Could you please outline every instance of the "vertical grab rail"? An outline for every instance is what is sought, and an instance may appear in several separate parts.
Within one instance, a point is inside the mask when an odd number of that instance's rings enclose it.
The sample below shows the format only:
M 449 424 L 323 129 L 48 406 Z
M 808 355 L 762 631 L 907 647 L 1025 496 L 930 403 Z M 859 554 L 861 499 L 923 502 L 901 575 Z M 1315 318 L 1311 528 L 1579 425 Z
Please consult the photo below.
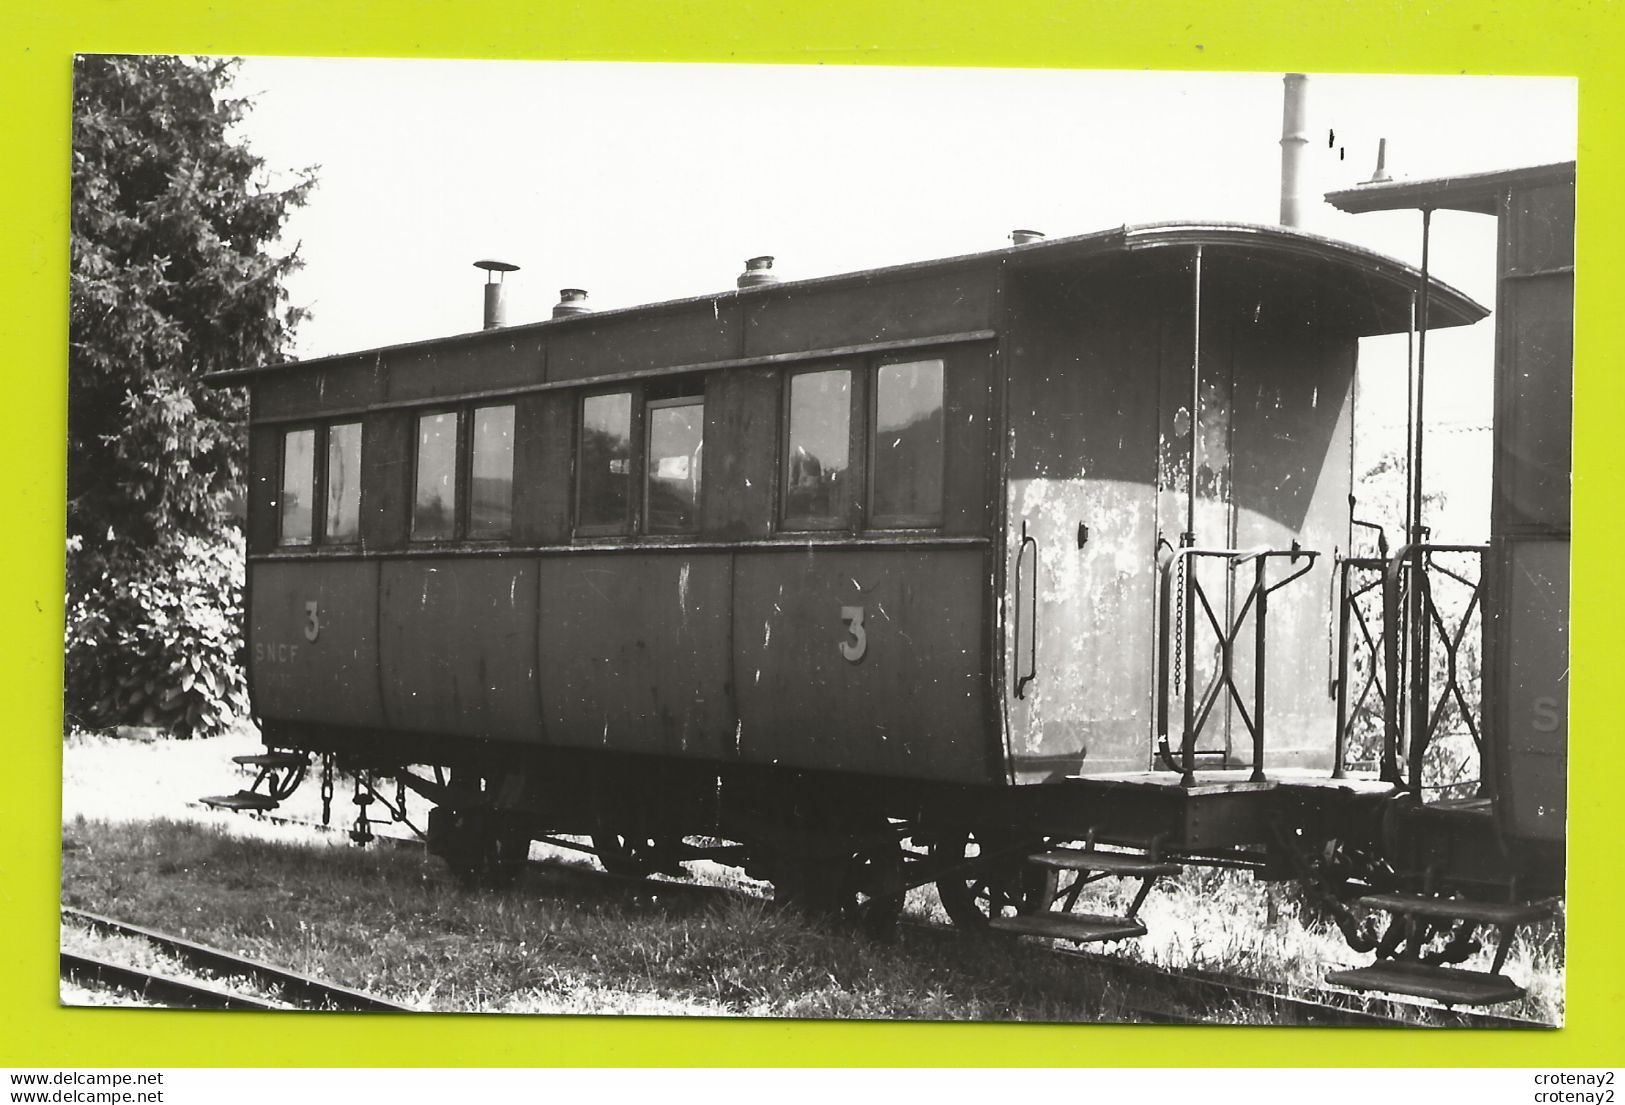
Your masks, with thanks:
M 1481 733 L 1463 689 L 1458 657 L 1468 628 L 1483 599 L 1482 559 L 1488 546 L 1430 544 L 1416 541 L 1403 547 L 1389 560 L 1384 575 L 1384 642 L 1390 691 L 1386 702 L 1382 778 L 1421 798 L 1426 753 L 1451 702 L 1455 703 L 1475 747 L 1482 747 Z M 1456 626 L 1448 626 L 1435 598 L 1429 577 L 1430 571 L 1468 588 L 1468 600 Z M 1479 557 L 1479 579 L 1469 579 L 1435 561 L 1438 554 L 1463 554 Z M 1441 646 L 1445 675 L 1435 703 L 1432 692 L 1432 670 L 1435 657 L 1434 640 Z M 1412 648 L 1401 672 L 1400 641 L 1411 637 Z M 1401 615 L 1401 604 L 1415 615 L 1408 617 Z M 1402 754 L 1407 768 L 1402 774 L 1399 765 Z
M 1286 550 L 1262 548 L 1250 550 L 1179 548 L 1162 564 L 1163 598 L 1159 606 L 1159 649 L 1158 754 L 1165 767 L 1180 772 L 1182 786 L 1195 785 L 1196 739 L 1222 697 L 1229 696 L 1249 733 L 1253 750 L 1252 781 L 1265 781 L 1264 758 L 1268 596 L 1312 570 L 1319 553 L 1294 546 Z M 1220 560 L 1225 566 L 1227 584 L 1232 583 L 1237 569 L 1252 562 L 1255 577 L 1234 619 L 1221 619 L 1197 577 L 1196 564 L 1203 557 Z M 1251 714 L 1235 680 L 1234 653 L 1242 628 L 1255 607 L 1253 703 Z M 1214 642 L 1216 666 L 1198 705 L 1194 686 L 1196 609 L 1199 603 Z M 1184 721 L 1179 757 L 1176 762 L 1168 741 L 1169 671 L 1173 662 L 1185 666 Z M 1180 580 L 1182 646 L 1178 657 L 1171 657 L 1169 601 L 1177 576 Z M 1292 565 L 1305 558 L 1306 563 L 1273 584 L 1267 580 L 1268 560 L 1286 557 Z
M 1373 632 L 1362 599 L 1375 590 L 1381 600 L 1388 559 L 1384 557 L 1345 557 L 1338 564 L 1339 603 L 1337 676 L 1335 686 L 1337 716 L 1335 737 L 1333 778 L 1346 778 L 1350 740 L 1373 692 L 1381 705 L 1385 726 L 1391 681 L 1384 676 L 1386 620 Z M 1364 672 L 1357 688 L 1353 686 L 1353 667 L 1356 656 L 1364 659 Z M 1375 573 L 1370 579 L 1357 583 L 1352 578 L 1355 572 Z M 1356 629 L 1360 635 L 1357 641 L 1352 635 Z
M 1018 549 L 1015 584 L 1016 668 L 1016 683 L 1014 698 L 1023 699 L 1026 686 L 1036 678 L 1037 587 L 1038 569 L 1038 552 L 1036 539 L 1029 535 L 1027 522 L 1023 520 L 1021 541 Z M 1027 674 L 1021 675 L 1020 652 L 1022 639 L 1023 621 L 1022 617 L 1024 593 L 1022 568 L 1029 544 L 1032 549 L 1032 573 L 1030 605 L 1030 623 L 1026 626 L 1029 636 L 1029 658 Z

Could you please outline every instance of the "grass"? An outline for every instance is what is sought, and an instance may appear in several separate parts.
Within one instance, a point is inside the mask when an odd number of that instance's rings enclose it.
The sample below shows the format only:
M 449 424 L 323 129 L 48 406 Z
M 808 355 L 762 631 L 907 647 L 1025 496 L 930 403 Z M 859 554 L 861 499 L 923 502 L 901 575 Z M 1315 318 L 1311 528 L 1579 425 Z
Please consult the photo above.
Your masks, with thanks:
M 607 885 L 559 870 L 527 870 L 508 892 L 464 892 L 431 859 L 416 851 L 251 839 L 172 820 L 119 824 L 76 819 L 65 828 L 64 903 L 166 930 L 426 1009 L 520 1012 L 592 1012 L 887 1019 L 1084 1021 L 1133 1019 L 1120 990 L 1087 963 L 1058 965 L 1039 949 L 910 933 L 888 943 L 818 925 L 754 899 L 663 885 Z
M 64 745 L 64 901 L 243 952 L 430 1010 L 1084 1021 L 1130 1019 L 1137 996 L 1104 969 L 1074 962 L 1061 969 L 1039 947 L 945 939 L 910 931 L 890 945 L 823 929 L 761 903 L 763 887 L 728 868 L 693 863 L 694 884 L 615 884 L 573 877 L 568 868 L 526 871 L 516 889 L 500 894 L 466 894 L 433 859 L 411 849 L 354 849 L 342 837 L 198 810 L 191 799 L 248 785 L 230 765 L 230 755 L 259 749 L 254 734 L 247 730 L 216 740 L 143 742 L 74 734 Z M 1332 927 L 1309 913 L 1286 885 L 1260 883 L 1243 873 L 1194 869 L 1158 885 L 1140 911 L 1151 935 L 1103 949 L 1108 955 L 1165 966 L 1206 968 L 1316 990 L 1328 970 L 1365 962 Z M 1523 1003 L 1495 1011 L 1553 1024 L 1563 1020 L 1562 919 L 1522 933 L 1505 970 L 1531 991 Z M 1106 882 L 1088 891 L 1083 909 L 1114 913 L 1135 888 Z M 313 778 L 296 794 L 286 813 L 317 817 L 318 788 Z M 910 892 L 911 915 L 944 921 L 933 890 Z M 346 788 L 340 786 L 333 813 L 336 826 L 353 818 Z M 590 860 L 537 844 L 533 854 L 587 866 Z

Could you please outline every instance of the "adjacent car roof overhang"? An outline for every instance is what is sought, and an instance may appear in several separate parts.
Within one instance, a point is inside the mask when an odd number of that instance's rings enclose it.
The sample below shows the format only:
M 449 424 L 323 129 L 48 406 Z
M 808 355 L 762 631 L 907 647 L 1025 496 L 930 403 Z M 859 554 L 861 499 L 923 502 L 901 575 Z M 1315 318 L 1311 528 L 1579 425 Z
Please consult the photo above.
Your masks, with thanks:
M 542 328 L 606 324 L 616 319 L 756 296 L 781 296 L 803 290 L 878 283 L 1000 263 L 1013 271 L 1036 271 L 1082 263 L 1094 269 L 1117 258 L 1166 254 L 1169 261 L 1182 264 L 1199 247 L 1230 285 L 1237 279 L 1271 283 L 1312 307 L 1314 320 L 1361 335 L 1405 332 L 1410 327 L 1412 297 L 1421 287 L 1421 272 L 1392 258 L 1332 239 L 1285 227 L 1219 222 L 1179 222 L 1115 228 L 1084 235 L 1051 239 L 996 250 L 820 278 L 750 288 L 445 337 L 301 361 L 224 370 L 206 375 L 207 382 L 228 386 L 249 382 L 258 375 L 407 350 L 495 340 Z M 1447 284 L 1430 278 L 1430 328 L 1466 325 L 1487 316 L 1488 310 Z
M 1491 215 L 1498 214 L 1502 200 L 1510 190 L 1561 184 L 1574 184 L 1576 177 L 1576 162 L 1569 161 L 1543 165 L 1417 180 L 1373 182 L 1325 194 L 1326 201 L 1341 210 L 1352 213 L 1411 209 L 1454 210 Z

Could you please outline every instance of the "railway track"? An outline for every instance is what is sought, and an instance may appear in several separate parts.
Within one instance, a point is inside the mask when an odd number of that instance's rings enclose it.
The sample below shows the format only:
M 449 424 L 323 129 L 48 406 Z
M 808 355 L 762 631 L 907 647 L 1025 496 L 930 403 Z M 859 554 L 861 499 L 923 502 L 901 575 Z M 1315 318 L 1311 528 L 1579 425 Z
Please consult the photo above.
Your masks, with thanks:
M 151 971 L 79 953 L 61 952 L 61 974 L 77 981 L 127 989 L 157 1003 L 191 1008 L 274 1010 L 296 1009 L 365 1012 L 412 1012 L 410 1008 L 379 997 L 173 935 L 90 912 L 65 907 L 60 911 L 63 918 L 104 934 L 140 939 L 206 977 L 194 977 Z M 216 980 L 247 978 L 266 991 L 281 994 L 282 1001 L 271 1001 L 233 991 Z
M 1310 1027 L 1459 1028 L 1514 1030 L 1551 1030 L 1551 1024 L 1489 1013 L 1455 1010 L 1435 1005 L 1391 998 L 1371 999 L 1340 990 L 1287 991 L 1257 979 L 1189 968 L 1168 968 L 1078 948 L 1051 946 L 1048 953 L 1066 960 L 1085 963 L 1143 991 L 1165 994 L 1170 1007 L 1152 1007 L 1142 1002 L 1128 1008 L 1146 1022 L 1166 1024 L 1235 1024 L 1237 1011 L 1266 1014 L 1271 1023 Z M 585 880 L 631 885 L 650 881 L 548 860 L 530 860 L 530 867 Z M 946 939 L 966 939 L 966 932 L 949 925 L 924 921 L 906 921 L 906 928 Z M 275 824 L 333 833 L 343 830 L 304 819 L 261 812 L 258 817 Z M 650 884 L 679 892 L 738 894 L 738 890 L 692 883 L 662 881 Z M 423 839 L 380 833 L 374 838 L 394 847 L 424 848 Z
M 1324 989 L 1294 994 L 1251 979 L 1192 969 L 1169 969 L 1079 949 L 1052 948 L 1055 955 L 1091 962 L 1126 977 L 1137 977 L 1149 985 L 1160 979 L 1170 980 L 1177 986 L 1179 999 L 1215 1015 L 1240 1008 L 1268 1011 L 1272 1023 L 1301 1026 L 1486 1028 L 1528 1030 L 1550 1029 L 1551 1025 L 1493 1014 L 1453 1010 L 1438 1006 L 1378 999 L 1393 1012 L 1372 1009 L 1361 997 L 1341 991 Z M 1215 1023 L 1207 1013 L 1193 1013 L 1191 1023 Z M 1412 1012 L 1414 1019 L 1398 1015 L 1399 1009 Z

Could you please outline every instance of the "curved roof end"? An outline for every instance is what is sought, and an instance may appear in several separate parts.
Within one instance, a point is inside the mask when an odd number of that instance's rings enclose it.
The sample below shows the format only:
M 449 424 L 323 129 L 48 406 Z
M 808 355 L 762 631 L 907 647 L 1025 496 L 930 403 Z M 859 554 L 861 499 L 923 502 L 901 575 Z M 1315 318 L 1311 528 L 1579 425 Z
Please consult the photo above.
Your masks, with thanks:
M 1227 223 L 1167 223 L 1124 228 L 1124 248 L 1130 251 L 1200 246 L 1226 260 L 1289 273 L 1295 289 L 1324 316 L 1327 303 L 1334 304 L 1338 317 L 1360 336 L 1404 332 L 1411 328 L 1412 299 L 1423 288 L 1420 270 L 1391 257 L 1346 242 L 1286 227 Z M 1428 329 L 1469 325 L 1489 315 L 1489 309 L 1452 286 L 1430 275 L 1428 279 Z

